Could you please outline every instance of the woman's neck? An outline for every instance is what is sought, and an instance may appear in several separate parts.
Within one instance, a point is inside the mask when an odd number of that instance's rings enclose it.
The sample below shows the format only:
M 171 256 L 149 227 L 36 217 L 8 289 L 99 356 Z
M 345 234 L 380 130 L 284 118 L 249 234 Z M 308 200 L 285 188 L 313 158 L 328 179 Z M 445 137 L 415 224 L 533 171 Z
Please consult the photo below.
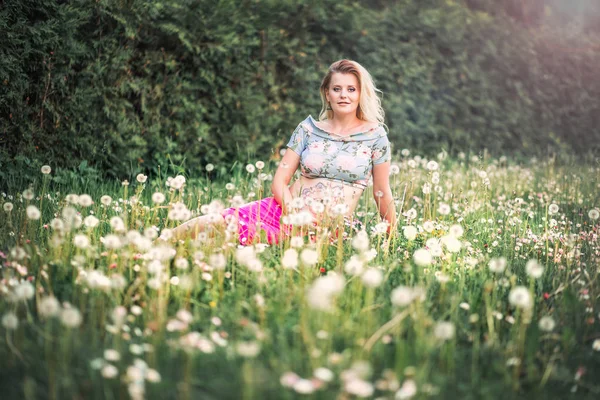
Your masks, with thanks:
M 353 114 L 347 114 L 349 115 L 335 116 L 329 120 L 329 125 L 331 130 L 335 133 L 345 133 L 353 130 L 365 123 Z

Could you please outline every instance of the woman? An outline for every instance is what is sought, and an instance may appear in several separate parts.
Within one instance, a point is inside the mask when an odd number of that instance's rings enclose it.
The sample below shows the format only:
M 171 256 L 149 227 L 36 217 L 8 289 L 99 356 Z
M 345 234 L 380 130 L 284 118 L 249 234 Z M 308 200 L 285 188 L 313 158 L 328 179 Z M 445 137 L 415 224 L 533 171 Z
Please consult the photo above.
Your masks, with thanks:
M 380 216 L 388 222 L 388 232 L 396 227 L 396 213 L 389 182 L 390 158 L 390 146 L 383 123 L 384 113 L 370 74 L 358 63 L 348 60 L 341 60 L 332 64 L 320 87 L 323 106 L 318 121 L 309 116 L 297 126 L 288 144 L 287 149 L 274 176 L 271 187 L 273 196 L 238 207 L 224 210 L 222 222 L 237 223 L 241 245 L 256 242 L 257 228 L 263 230 L 269 242 L 277 242 L 281 235 L 290 234 L 289 226 L 280 224 L 281 217 L 304 210 L 304 215 L 312 215 L 314 224 L 318 225 L 328 220 L 328 216 L 341 214 L 350 219 L 371 177 L 373 180 L 373 192 Z M 175 237 L 194 236 L 212 221 L 209 216 L 202 216 L 189 221 L 172 230 Z M 288 186 L 297 168 L 301 167 L 301 176 L 292 185 Z

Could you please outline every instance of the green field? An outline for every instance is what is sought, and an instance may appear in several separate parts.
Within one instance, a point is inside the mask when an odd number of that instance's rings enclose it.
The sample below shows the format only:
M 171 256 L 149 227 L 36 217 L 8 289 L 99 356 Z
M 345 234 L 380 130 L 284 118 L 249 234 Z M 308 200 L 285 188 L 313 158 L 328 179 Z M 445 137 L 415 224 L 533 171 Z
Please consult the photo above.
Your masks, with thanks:
M 510 160 L 467 157 L 426 159 L 403 152 L 395 161 L 390 178 L 401 221 L 390 237 L 383 232 L 370 189 L 364 193 L 356 216 L 365 226 L 364 233 L 343 225 L 338 216 L 329 216 L 334 227 L 318 229 L 313 242 L 306 239 L 306 226 L 295 226 L 295 235 L 276 245 L 237 246 L 235 235 L 219 229 L 191 241 L 153 242 L 158 233 L 168 237 L 168 229 L 193 215 L 215 212 L 237 200 L 250 201 L 269 195 L 270 179 L 277 165 L 270 160 L 263 169 L 220 165 L 200 176 L 167 180 L 169 174 L 112 183 L 65 177 L 40 172 L 32 187 L 18 187 L 1 194 L 0 225 L 0 394 L 6 399 L 281 399 L 304 398 L 329 399 L 431 399 L 599 398 L 600 349 L 599 220 L 600 167 L 590 162 L 585 165 L 547 159 L 518 164 Z M 344 236 L 327 233 L 344 229 Z

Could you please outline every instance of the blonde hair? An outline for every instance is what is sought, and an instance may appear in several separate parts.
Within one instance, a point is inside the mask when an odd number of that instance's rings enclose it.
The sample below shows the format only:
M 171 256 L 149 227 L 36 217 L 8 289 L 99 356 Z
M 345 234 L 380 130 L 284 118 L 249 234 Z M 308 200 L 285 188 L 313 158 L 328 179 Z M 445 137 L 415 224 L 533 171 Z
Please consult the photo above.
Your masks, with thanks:
M 355 75 L 358 81 L 360 92 L 360 98 L 359 105 L 356 112 L 357 117 L 361 120 L 383 124 L 384 122 L 384 111 L 381 105 L 381 100 L 376 92 L 382 93 L 375 86 L 371 76 L 367 70 L 358 63 L 351 60 L 343 59 L 332 63 L 320 86 L 320 92 L 322 103 L 322 109 L 319 115 L 319 120 L 333 119 L 333 110 L 327 110 L 328 105 L 325 93 L 329 88 L 333 73 L 351 74 Z

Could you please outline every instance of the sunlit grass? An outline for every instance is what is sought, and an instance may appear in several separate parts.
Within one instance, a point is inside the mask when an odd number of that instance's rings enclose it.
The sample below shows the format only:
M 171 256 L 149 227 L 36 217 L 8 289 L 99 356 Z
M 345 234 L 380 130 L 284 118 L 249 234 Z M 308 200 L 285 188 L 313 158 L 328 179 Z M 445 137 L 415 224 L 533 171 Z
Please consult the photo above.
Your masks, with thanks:
M 329 226 L 313 229 L 297 218 L 293 235 L 276 245 L 238 246 L 234 229 L 205 231 L 194 240 L 156 241 L 159 235 L 169 240 L 169 229 L 196 215 L 218 213 L 225 207 L 267 197 L 275 164 L 256 163 L 228 168 L 209 166 L 204 177 L 138 177 L 118 184 L 90 182 L 85 187 L 69 188 L 52 182 L 52 172 L 45 168 L 34 186 L 3 194 L 0 224 L 1 294 L 0 384 L 11 398 L 98 398 L 293 398 L 297 396 L 399 399 L 416 398 L 554 396 L 563 398 L 573 391 L 591 397 L 600 394 L 595 378 L 600 362 L 600 331 L 598 323 L 598 216 L 599 168 L 588 166 L 558 166 L 551 160 L 519 165 L 500 160 L 424 158 L 404 152 L 392 168 L 390 179 L 400 215 L 400 225 L 389 237 L 380 223 L 370 189 L 364 194 L 356 214 L 365 230 L 344 225 L 341 216 L 329 215 Z

